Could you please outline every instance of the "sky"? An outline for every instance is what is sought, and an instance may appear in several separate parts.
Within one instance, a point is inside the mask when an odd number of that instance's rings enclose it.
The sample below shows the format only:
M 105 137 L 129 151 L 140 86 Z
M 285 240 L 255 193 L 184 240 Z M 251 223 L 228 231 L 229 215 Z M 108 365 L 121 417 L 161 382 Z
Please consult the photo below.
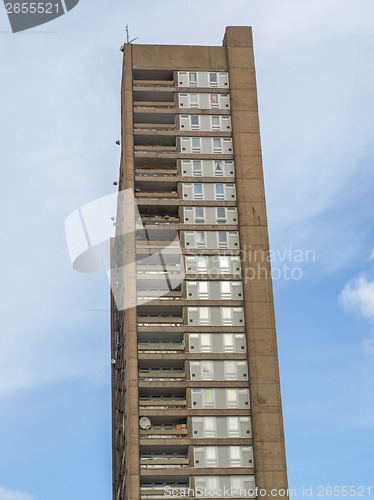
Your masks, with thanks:
M 274 290 L 289 483 L 301 497 L 302 487 L 313 487 L 312 498 L 317 498 L 318 486 L 371 486 L 373 496 L 374 398 L 374 144 L 372 120 L 374 109 L 374 4 L 367 0 L 282 0 L 214 0 L 181 2 L 141 0 L 137 2 L 82 0 L 65 16 L 27 32 L 12 34 L 4 9 L 0 8 L 0 221 L 2 240 L 0 359 L 0 500 L 109 500 L 111 496 L 111 464 L 109 286 L 105 275 L 84 275 L 73 271 L 68 255 L 64 225 L 69 214 L 86 203 L 114 192 L 119 166 L 120 108 L 121 46 L 127 23 L 137 43 L 166 44 L 221 45 L 226 25 L 253 25 L 270 242 L 274 255 Z M 370 498 L 367 488 L 361 498 Z

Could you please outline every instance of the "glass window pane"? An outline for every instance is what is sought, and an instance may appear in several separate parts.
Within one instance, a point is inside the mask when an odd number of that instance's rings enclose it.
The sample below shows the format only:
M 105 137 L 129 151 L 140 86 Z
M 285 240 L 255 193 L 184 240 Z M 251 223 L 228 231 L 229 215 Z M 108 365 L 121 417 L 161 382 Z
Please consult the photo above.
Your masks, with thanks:
M 224 334 L 223 337 L 223 341 L 224 347 L 225 349 L 229 348 L 233 348 L 234 346 L 234 335 L 232 334 Z
M 208 319 L 209 317 L 209 309 L 206 307 L 201 307 L 200 310 L 200 318 L 203 319 Z
M 209 475 L 206 479 L 206 486 L 207 490 L 217 490 L 219 486 L 218 483 L 218 477 L 210 476 Z
M 201 346 L 204 347 L 211 347 L 211 334 L 201 334 Z
M 223 307 L 222 310 L 222 315 L 223 319 L 231 319 L 232 317 L 232 309 L 229 307 Z
M 212 403 L 213 401 L 213 390 L 211 389 L 204 389 L 203 392 L 204 402 L 207 403 Z
M 217 218 L 226 218 L 226 211 L 224 207 L 218 207 L 217 210 Z
M 219 259 L 220 268 L 221 270 L 230 268 L 229 267 L 229 257 L 227 256 L 220 256 Z
M 192 115 L 191 118 L 191 124 L 194 125 L 198 125 L 199 123 L 199 116 L 197 115 Z
M 207 257 L 205 256 L 198 256 L 197 259 L 197 263 L 198 269 L 206 269 L 207 267 Z
M 195 210 L 195 217 L 200 219 L 204 218 L 204 208 L 202 207 L 196 207 Z
M 196 172 L 201 172 L 202 167 L 201 166 L 201 161 L 199 160 L 194 160 L 193 163 L 193 171 Z
M 235 404 L 238 402 L 238 395 L 237 390 L 233 389 L 227 389 L 227 399 L 228 403 Z
M 209 73 L 209 78 L 210 82 L 212 82 L 213 83 L 218 81 L 218 77 L 217 73 Z
M 196 242 L 199 243 L 204 243 L 205 241 L 205 232 L 201 231 L 197 231 L 196 234 Z
M 224 231 L 219 231 L 218 234 L 218 239 L 220 243 L 224 243 L 227 242 L 227 233 Z
M 189 81 L 192 82 L 197 82 L 197 73 L 192 72 L 190 73 L 189 74 Z
M 227 423 L 228 421 L 228 427 L 229 431 L 238 431 L 239 429 L 239 418 L 237 417 L 228 417 Z

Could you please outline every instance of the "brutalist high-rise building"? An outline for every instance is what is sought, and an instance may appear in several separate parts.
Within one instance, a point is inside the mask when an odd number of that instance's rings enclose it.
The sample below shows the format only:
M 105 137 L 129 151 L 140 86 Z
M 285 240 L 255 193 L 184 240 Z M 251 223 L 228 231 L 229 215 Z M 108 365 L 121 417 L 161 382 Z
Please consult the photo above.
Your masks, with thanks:
M 119 184 L 120 191 L 134 193 L 136 204 L 126 200 L 118 209 L 116 227 L 126 224 L 126 236 L 115 238 L 112 249 L 113 269 L 126 268 L 124 278 L 111 277 L 124 290 L 126 307 L 112 301 L 113 500 L 145 500 L 164 498 L 252 498 L 260 489 L 275 498 L 286 498 L 277 490 L 287 490 L 287 479 L 272 287 L 271 279 L 252 35 L 250 27 L 227 27 L 222 46 L 124 45 L 122 96 L 122 151 Z

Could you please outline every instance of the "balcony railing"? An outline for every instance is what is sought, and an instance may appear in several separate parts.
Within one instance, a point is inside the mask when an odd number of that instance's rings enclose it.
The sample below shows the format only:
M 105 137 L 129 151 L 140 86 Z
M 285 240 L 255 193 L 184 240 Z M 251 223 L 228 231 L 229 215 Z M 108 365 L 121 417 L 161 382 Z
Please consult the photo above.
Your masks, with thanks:
M 158 399 L 149 399 L 145 400 L 139 399 L 139 408 L 148 409 L 161 409 L 159 410 L 174 408 L 186 407 L 187 405 L 186 399 Z
M 177 353 L 185 350 L 185 346 L 182 344 L 160 344 L 157 343 L 153 344 L 138 344 L 138 350 L 141 351 L 146 351 L 149 353 L 161 353 L 165 351 L 169 353 Z
M 165 439 L 174 438 L 182 438 L 188 434 L 187 428 L 186 427 L 182 429 L 156 429 L 144 430 L 140 430 L 140 438 L 148 438 L 150 439 L 155 438 Z
M 178 171 L 176 166 L 167 167 L 163 168 L 155 168 L 152 166 L 140 166 L 135 168 L 135 175 L 138 176 L 142 176 L 146 177 L 153 176 L 166 176 L 177 175 Z
M 135 197 L 138 198 L 146 198 L 165 199 L 174 198 L 174 199 L 178 198 L 178 194 L 176 191 L 168 192 L 154 192 L 138 191 L 136 192 L 135 193 Z
M 169 108 L 174 108 L 175 104 L 174 101 L 163 101 L 165 102 L 159 101 L 134 101 L 133 103 L 134 107 L 148 107 Z

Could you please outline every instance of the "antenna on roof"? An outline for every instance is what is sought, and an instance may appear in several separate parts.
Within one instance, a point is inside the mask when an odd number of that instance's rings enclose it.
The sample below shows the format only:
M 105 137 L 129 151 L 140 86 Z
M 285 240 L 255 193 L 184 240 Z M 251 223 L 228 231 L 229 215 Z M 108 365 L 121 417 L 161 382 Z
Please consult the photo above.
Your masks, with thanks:
M 129 29 L 128 25 L 126 25 L 126 41 L 127 39 L 126 43 L 128 44 L 132 44 L 131 43 L 138 39 L 138 37 L 135 38 L 130 40 L 130 36 Z

